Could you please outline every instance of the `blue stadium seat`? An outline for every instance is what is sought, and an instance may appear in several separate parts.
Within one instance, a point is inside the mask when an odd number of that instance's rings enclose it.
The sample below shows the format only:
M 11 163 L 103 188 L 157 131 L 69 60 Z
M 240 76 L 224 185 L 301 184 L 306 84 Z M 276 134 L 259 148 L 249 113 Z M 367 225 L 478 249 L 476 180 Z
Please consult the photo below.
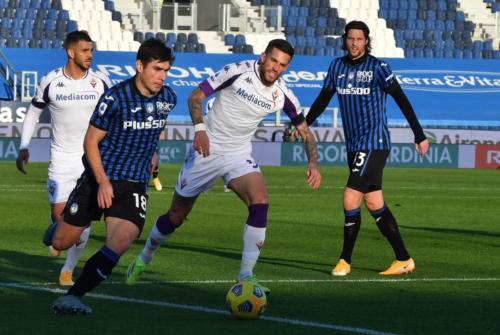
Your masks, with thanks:
M 168 43 L 172 43 L 172 44 L 176 42 L 177 41 L 177 37 L 176 33 L 172 32 L 168 32 L 170 33 L 167 33 L 166 38 L 166 42 Z
M 161 32 L 157 32 L 155 35 L 155 38 L 163 42 L 164 44 L 166 40 L 165 33 Z
M 145 41 L 146 40 L 153 39 L 154 37 L 154 33 L 152 32 L 146 32 L 144 36 Z
M 225 45 L 234 45 L 235 43 L 235 38 L 233 34 L 226 34 L 224 37 L 224 41 Z
M 45 49 L 49 49 L 52 48 L 52 41 L 48 39 L 43 39 L 42 38 L 40 47 Z
M 184 43 L 184 45 L 188 41 L 186 33 L 178 33 L 177 36 L 177 43 Z
M 115 11 L 113 12 L 112 13 L 112 20 L 115 21 L 122 23 L 122 17 L 121 12 Z
M 414 51 L 414 57 L 417 58 L 424 58 L 424 52 L 423 48 L 415 48 Z
M 448 58 L 449 59 L 454 58 L 454 54 L 452 50 L 448 49 L 444 51 L 444 58 Z
M 324 56 L 325 54 L 325 50 L 323 48 L 319 47 L 318 47 L 314 49 L 316 50 L 315 51 L 314 55 L 317 56 Z
M 196 52 L 199 53 L 206 53 L 206 49 L 205 44 L 201 43 L 198 43 Z
M 28 48 L 28 40 L 24 39 L 22 39 L 22 38 L 18 40 L 18 46 L 16 47 L 21 48 Z
M 136 42 L 142 43 L 144 40 L 144 36 L 143 32 L 137 31 L 135 32 L 134 33 L 134 41 L 138 41 Z
M 73 31 L 76 31 L 77 29 L 77 23 L 75 21 L 71 20 L 68 21 L 67 29 L 67 33 L 69 33 Z
M 196 33 L 189 33 L 187 38 L 188 42 L 193 43 L 198 43 L 198 37 Z
M 233 44 L 237 45 L 241 45 L 242 46 L 246 44 L 246 40 L 244 35 L 240 34 L 237 34 L 235 37 L 235 43 Z
M 105 9 L 109 11 L 114 12 L 115 10 L 114 3 L 111 1 L 105 1 Z
M 253 54 L 253 46 L 248 44 L 245 44 L 243 47 L 243 53 L 248 54 Z
M 473 57 L 472 51 L 470 50 L 466 50 L 468 49 L 464 50 L 463 51 L 463 58 L 466 59 L 472 59 Z
M 177 52 L 184 52 L 185 46 L 185 44 L 181 42 L 176 42 L 178 43 L 175 43 L 174 47 L 174 51 Z
M 459 49 L 455 49 L 453 52 L 453 57 L 458 59 L 462 59 L 463 57 L 463 51 Z
M 243 51 L 243 45 L 236 45 L 236 43 L 233 47 L 233 53 L 242 53 Z
M 195 43 L 188 42 L 187 44 L 186 42 L 185 48 L 185 52 L 194 53 L 196 52 L 197 44 Z

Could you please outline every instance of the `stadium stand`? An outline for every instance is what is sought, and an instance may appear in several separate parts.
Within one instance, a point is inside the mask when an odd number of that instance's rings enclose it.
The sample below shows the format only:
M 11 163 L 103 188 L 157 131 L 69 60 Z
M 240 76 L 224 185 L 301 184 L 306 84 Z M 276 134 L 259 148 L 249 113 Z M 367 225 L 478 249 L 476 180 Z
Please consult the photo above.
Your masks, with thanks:
M 245 14 L 236 17 L 230 16 L 228 20 L 231 24 L 225 29 L 219 26 L 210 31 L 193 29 L 197 25 L 187 26 L 182 30 L 153 29 L 153 8 L 149 0 L 140 1 L 128 0 L 115 1 L 107 0 L 0 0 L 0 47 L 40 48 L 60 48 L 62 39 L 68 32 L 78 29 L 87 30 L 95 41 L 97 50 L 120 51 L 136 51 L 141 42 L 152 37 L 158 37 L 177 52 L 242 53 L 260 52 L 271 38 L 285 37 L 294 45 L 298 55 L 333 56 L 342 55 L 340 36 L 346 22 L 355 19 L 366 21 L 373 32 L 373 55 L 385 57 L 491 59 L 500 59 L 498 32 L 492 30 L 498 22 L 500 0 L 385 0 L 373 1 L 353 0 L 349 1 L 333 0 L 231 0 L 229 11 Z M 164 6 L 185 6 L 192 18 L 197 12 L 189 1 L 167 1 Z M 223 1 L 213 1 L 222 6 Z

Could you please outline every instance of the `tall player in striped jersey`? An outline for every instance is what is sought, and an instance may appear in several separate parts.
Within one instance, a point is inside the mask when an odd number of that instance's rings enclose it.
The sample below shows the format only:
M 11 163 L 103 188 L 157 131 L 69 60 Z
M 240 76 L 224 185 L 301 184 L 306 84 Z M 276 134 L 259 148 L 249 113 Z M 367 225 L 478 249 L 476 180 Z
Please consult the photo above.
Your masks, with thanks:
M 89 314 L 93 311 L 81 302 L 80 298 L 103 281 L 117 264 L 121 255 L 127 250 L 142 230 L 145 220 L 147 204 L 147 187 L 151 171 L 151 162 L 170 111 L 176 105 L 176 96 L 171 88 L 163 85 L 173 60 L 172 52 L 159 40 L 151 39 L 142 43 L 136 57 L 136 75 L 108 90 L 101 98 L 91 118 L 84 142 L 84 162 L 85 170 L 71 194 L 52 238 L 52 244 L 55 249 L 62 250 L 73 244 L 84 229 L 104 214 L 107 232 L 106 244 L 87 261 L 81 274 L 66 295 L 56 300 L 53 306 L 56 313 Z
M 265 239 L 268 207 L 268 195 L 263 176 L 258 165 L 251 155 L 251 139 L 259 124 L 268 114 L 284 110 L 303 137 L 309 162 L 306 172 L 307 183 L 314 189 L 320 186 L 321 176 L 317 168 L 316 143 L 305 122 L 303 115 L 299 113 L 299 102 L 279 76 L 288 68 L 294 53 L 293 47 L 285 40 L 277 39 L 271 41 L 258 61 L 250 60 L 227 65 L 214 75 L 204 80 L 189 97 L 189 108 L 195 131 L 193 145 L 180 172 L 171 205 L 168 211 L 157 219 L 142 252 L 129 267 L 126 280 L 129 285 L 135 284 L 152 258 L 154 252 L 164 240 L 171 236 L 182 223 L 192 208 L 199 194 L 210 189 L 216 181 L 222 177 L 227 185 L 231 189 L 241 198 L 248 208 L 248 217 L 243 232 L 243 252 L 238 281 L 246 280 L 258 283 L 253 271 Z M 210 112 L 202 118 L 202 100 L 216 93 Z M 265 292 L 269 292 L 268 288 L 262 287 Z
M 38 120 L 43 108 L 47 107 L 50 113 L 52 126 L 52 134 L 50 156 L 50 162 L 48 170 L 47 189 L 51 210 L 50 223 L 55 224 L 60 216 L 70 193 L 84 169 L 81 160 L 83 153 L 83 141 L 88 122 L 99 98 L 111 85 L 107 76 L 100 72 L 90 68 L 92 60 L 93 46 L 92 40 L 86 32 L 80 31 L 75 31 L 68 34 L 64 43 L 67 55 L 67 64 L 50 72 L 44 76 L 38 86 L 36 95 L 32 100 L 25 119 L 21 139 L 20 152 L 16 162 L 18 169 L 25 174 L 25 165 L 30 157 L 28 147 Z M 88 240 L 90 227 L 84 230 L 78 242 L 68 250 L 65 263 L 61 270 L 59 277 L 59 284 L 63 286 L 73 286 L 72 273 Z M 49 250 L 53 256 L 58 256 L 59 252 L 51 247 L 49 242 Z
M 405 116 L 415 136 L 415 149 L 423 156 L 428 150 L 429 144 L 417 119 L 412 107 L 387 63 L 374 57 L 369 54 L 371 48 L 368 25 L 361 21 L 352 21 L 346 25 L 343 37 L 343 48 L 348 51 L 348 55 L 333 60 L 330 66 L 321 91 L 311 107 L 306 119 L 309 126 L 324 111 L 334 94 L 337 93 L 341 112 L 347 150 L 350 173 L 343 197 L 343 204 L 345 215 L 343 249 L 338 262 L 331 272 L 335 276 L 344 276 L 350 273 L 351 257 L 361 222 L 360 207 L 363 198 L 367 208 L 371 213 L 381 233 L 387 238 L 395 253 L 396 259 L 381 275 L 396 275 L 410 272 L 415 269 L 415 264 L 404 245 L 395 219 L 384 200 L 382 192 L 382 179 L 383 169 L 391 147 L 386 115 L 386 99 L 388 94 L 393 97 Z

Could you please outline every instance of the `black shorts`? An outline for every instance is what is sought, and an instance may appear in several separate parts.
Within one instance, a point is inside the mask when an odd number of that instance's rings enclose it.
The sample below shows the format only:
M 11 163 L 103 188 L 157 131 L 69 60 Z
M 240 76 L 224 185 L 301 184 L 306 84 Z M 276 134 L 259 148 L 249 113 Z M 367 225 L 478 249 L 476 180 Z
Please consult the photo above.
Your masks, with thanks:
M 106 209 L 99 208 L 97 201 L 98 184 L 93 177 L 83 174 L 70 195 L 66 205 L 63 211 L 64 217 L 64 221 L 72 225 L 83 227 L 88 225 L 93 221 L 100 220 L 103 213 L 105 217 L 115 217 L 133 222 L 141 232 L 145 222 L 148 197 L 146 191 L 146 187 L 144 183 L 125 181 L 110 181 L 112 185 L 114 196 L 111 207 Z
M 350 173 L 347 183 L 347 187 L 351 188 L 363 193 L 367 193 L 380 190 L 382 189 L 382 183 L 383 171 L 387 158 L 389 154 L 389 150 L 364 150 L 366 151 L 348 152 L 348 161 Z

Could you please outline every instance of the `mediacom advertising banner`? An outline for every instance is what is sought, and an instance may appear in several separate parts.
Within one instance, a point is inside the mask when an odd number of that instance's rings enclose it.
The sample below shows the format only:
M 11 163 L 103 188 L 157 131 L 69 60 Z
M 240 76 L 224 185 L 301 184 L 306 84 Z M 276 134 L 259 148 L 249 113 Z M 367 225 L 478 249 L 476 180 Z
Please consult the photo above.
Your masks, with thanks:
M 453 125 L 457 124 L 468 125 L 500 126 L 500 63 L 496 60 L 418 59 L 386 59 L 414 107 L 415 111 L 424 125 Z M 188 96 L 206 76 L 212 76 L 226 64 L 251 59 L 257 59 L 258 55 L 238 54 L 199 54 L 179 53 L 168 75 L 167 83 L 177 92 L 179 104 L 170 115 L 171 120 L 190 120 L 186 101 Z M 287 71 L 282 77 L 297 96 L 304 108 L 309 108 L 321 89 L 327 70 L 332 59 L 328 57 L 295 56 Z M 65 50 L 5 48 L 4 52 L 17 71 L 38 71 L 40 81 L 42 75 L 53 69 L 65 65 L 66 59 Z M 101 52 L 94 53 L 94 67 L 109 75 L 113 83 L 117 83 L 135 74 L 135 52 Z M 390 123 L 406 123 L 402 114 L 392 99 L 388 98 L 387 112 Z M 318 120 L 322 123 L 331 123 L 331 112 L 329 116 L 323 116 Z M 331 103 L 330 107 L 339 107 L 336 97 Z M 283 113 L 283 120 L 287 120 Z
M 500 169 L 500 145 L 477 145 L 476 147 L 475 164 L 475 168 L 479 168 Z
M 436 144 L 431 146 L 427 154 L 422 157 L 415 150 L 414 146 L 410 144 L 393 144 L 387 163 L 388 166 L 401 167 L 423 167 L 446 168 L 458 168 L 458 145 L 448 145 Z M 329 144 L 325 143 L 318 143 L 318 161 L 319 165 L 335 166 L 348 164 L 346 163 L 347 155 L 345 145 L 336 143 Z M 282 143 L 281 160 L 282 165 L 300 165 L 307 164 L 307 158 L 305 150 L 302 144 L 298 143 Z

